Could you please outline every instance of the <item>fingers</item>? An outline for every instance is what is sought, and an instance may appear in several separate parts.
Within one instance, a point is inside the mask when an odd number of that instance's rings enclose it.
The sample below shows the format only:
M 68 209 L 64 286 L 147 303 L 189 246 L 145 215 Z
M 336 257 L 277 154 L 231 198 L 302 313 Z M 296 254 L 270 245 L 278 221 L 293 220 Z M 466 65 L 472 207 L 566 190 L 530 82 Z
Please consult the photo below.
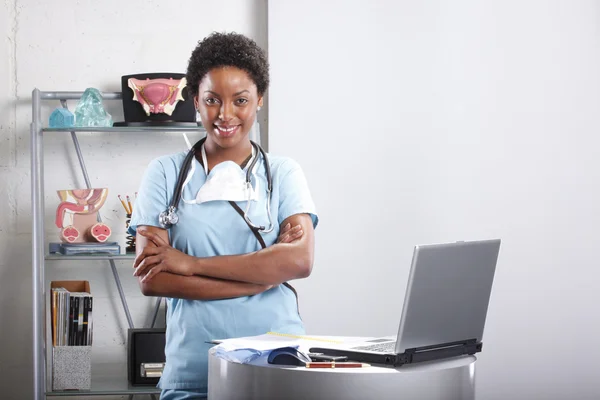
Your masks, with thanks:
M 291 225 L 289 222 L 280 230 L 279 235 L 277 239 L 277 243 L 281 243 L 283 238 L 288 231 L 290 230 L 291 226 Z
M 150 269 L 150 271 L 142 278 L 141 282 L 144 283 L 148 282 L 160 272 L 164 270 L 164 268 L 163 266 L 159 264 Z
M 161 249 L 157 247 L 152 247 L 146 246 L 141 253 L 137 255 L 134 261 L 133 268 L 137 268 L 142 261 L 147 257 L 161 253 Z
M 290 234 L 288 241 L 285 243 L 291 243 L 301 238 L 303 234 L 303 231 L 300 226 L 295 232 Z
M 300 225 L 296 225 L 291 229 L 286 232 L 282 241 L 282 243 L 290 243 L 301 236 L 302 234 L 302 226 Z
M 134 271 L 133 276 L 143 276 L 148 269 L 151 268 L 157 264 L 160 264 L 162 260 L 160 256 L 156 255 L 155 256 L 151 256 L 144 258 L 144 259 Z
M 137 232 L 137 234 L 139 234 L 145 237 L 149 240 L 153 242 L 156 246 L 167 245 L 169 245 L 164 239 L 155 233 L 143 230 Z
M 278 243 L 290 243 L 302 237 L 303 232 L 302 227 L 301 225 L 297 225 L 293 227 L 295 228 L 290 229 L 286 232 L 283 234 L 279 236 Z
M 286 232 L 291 228 L 291 224 L 288 222 L 282 229 L 281 228 L 280 235 Z

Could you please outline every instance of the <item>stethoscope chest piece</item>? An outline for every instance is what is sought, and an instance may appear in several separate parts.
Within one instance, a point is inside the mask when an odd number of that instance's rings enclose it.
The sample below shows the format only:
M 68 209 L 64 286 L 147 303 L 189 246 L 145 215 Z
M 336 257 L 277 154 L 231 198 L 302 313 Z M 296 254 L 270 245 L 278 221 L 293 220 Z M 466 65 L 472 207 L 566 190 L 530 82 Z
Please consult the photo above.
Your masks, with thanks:
M 177 215 L 175 207 L 171 206 L 168 209 L 160 213 L 159 218 L 159 222 L 162 228 L 166 229 L 170 228 L 178 223 L 179 219 L 178 215 Z

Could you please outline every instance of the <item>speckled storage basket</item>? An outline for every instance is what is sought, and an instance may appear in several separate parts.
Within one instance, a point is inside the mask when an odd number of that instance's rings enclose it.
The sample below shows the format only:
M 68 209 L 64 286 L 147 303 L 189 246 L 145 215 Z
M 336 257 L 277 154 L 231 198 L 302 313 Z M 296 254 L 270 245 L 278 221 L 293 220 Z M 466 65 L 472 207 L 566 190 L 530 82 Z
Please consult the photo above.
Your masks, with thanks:
M 53 348 L 52 373 L 52 386 L 54 391 L 61 390 L 91 390 L 91 346 L 58 346 Z

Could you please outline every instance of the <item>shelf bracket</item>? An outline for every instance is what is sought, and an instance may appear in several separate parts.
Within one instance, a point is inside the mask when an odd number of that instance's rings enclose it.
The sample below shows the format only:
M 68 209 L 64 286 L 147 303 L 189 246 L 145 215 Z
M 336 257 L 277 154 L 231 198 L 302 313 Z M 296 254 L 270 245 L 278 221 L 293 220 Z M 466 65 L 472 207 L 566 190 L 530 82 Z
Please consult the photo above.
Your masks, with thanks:
M 121 283 L 120 279 L 114 260 L 109 260 L 109 261 L 113 275 L 127 320 L 129 328 L 133 329 L 134 325 L 124 292 Z M 87 188 L 92 189 L 85 163 L 81 151 L 76 132 L 71 132 L 71 135 L 77 155 L 84 178 Z M 61 99 L 60 101 L 63 108 L 67 109 L 66 100 Z M 98 211 L 98 222 L 102 222 L 100 213 Z

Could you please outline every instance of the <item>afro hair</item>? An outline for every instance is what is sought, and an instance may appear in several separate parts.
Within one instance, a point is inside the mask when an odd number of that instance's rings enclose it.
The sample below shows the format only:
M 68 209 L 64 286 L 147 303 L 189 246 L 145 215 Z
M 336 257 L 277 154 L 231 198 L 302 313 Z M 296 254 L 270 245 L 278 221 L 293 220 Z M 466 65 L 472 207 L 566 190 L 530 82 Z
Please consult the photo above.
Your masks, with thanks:
M 215 68 L 227 66 L 236 67 L 247 72 L 256 85 L 258 94 L 263 95 L 267 90 L 269 83 L 269 65 L 264 51 L 257 45 L 255 41 L 243 35 L 235 33 L 221 33 L 215 32 L 198 42 L 197 46 L 192 53 L 189 62 L 186 75 L 187 84 L 189 92 L 193 97 L 197 96 L 200 82 L 209 71 Z

